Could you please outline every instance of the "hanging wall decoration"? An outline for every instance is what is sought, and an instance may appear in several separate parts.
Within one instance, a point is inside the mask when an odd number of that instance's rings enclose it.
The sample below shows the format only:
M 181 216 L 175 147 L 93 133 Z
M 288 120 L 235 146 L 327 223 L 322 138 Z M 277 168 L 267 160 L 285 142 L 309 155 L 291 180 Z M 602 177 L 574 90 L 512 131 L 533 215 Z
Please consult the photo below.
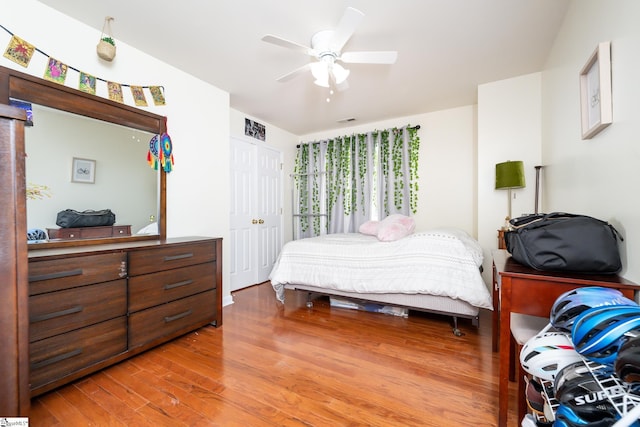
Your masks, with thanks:
M 156 171 L 160 165 L 164 171 L 168 173 L 173 170 L 174 162 L 172 143 L 170 136 L 166 132 L 159 135 L 154 135 L 149 142 L 149 149 L 147 155 L 147 163 Z
M 67 65 L 61 62 L 54 58 L 50 57 L 48 63 L 47 67 L 44 74 L 44 79 L 60 84 L 64 84 L 66 77 L 68 69 Z
M 14 62 L 24 67 L 27 67 L 36 49 L 34 46 L 18 37 L 13 35 L 5 52 L 4 57 L 9 59 Z
M 102 59 L 108 61 L 112 61 L 116 55 L 116 51 L 115 42 L 113 38 L 110 23 L 115 18 L 107 16 L 103 25 L 101 37 L 98 43 L 96 48 L 98 56 Z
M 165 105 L 165 100 L 163 92 L 163 88 L 159 86 L 150 86 L 149 88 L 152 95 L 153 101 L 156 106 Z
M 245 118 L 245 135 L 258 139 L 264 142 L 266 137 L 265 125 L 255 121 Z
M 109 98 L 110 99 L 117 102 L 122 103 L 124 102 L 123 98 L 123 94 L 121 85 L 119 83 L 111 82 L 107 82 Z
M 144 89 L 140 86 L 131 86 L 131 90 L 134 101 L 136 106 L 148 106 L 143 90 Z
M 15 35 L 1 24 L 0 28 L 10 35 L 11 37 L 3 56 L 8 59 L 24 67 L 28 67 L 35 52 L 38 52 L 47 58 L 47 63 L 43 78 L 60 84 L 64 84 L 69 71 L 77 72 L 78 89 L 89 94 L 96 95 L 96 85 L 100 82 L 107 85 L 109 97 L 114 96 L 114 100 L 118 102 L 125 103 L 122 94 L 122 87 L 132 87 L 133 101 L 136 106 L 148 106 L 144 94 L 144 89 L 149 89 L 155 106 L 162 106 L 166 105 L 164 90 L 163 86 L 134 85 L 119 83 L 111 83 L 119 86 L 113 88 L 113 94 L 109 82 L 105 79 L 83 72 L 76 68 L 51 57 L 40 49 L 21 38 Z M 102 37 L 109 38 L 113 41 L 112 37 L 105 35 L 105 31 L 110 34 L 110 26 L 105 26 Z M 74 76 L 69 78 L 77 78 Z
M 79 90 L 94 95 L 96 94 L 96 77 L 90 75 L 80 71 L 79 86 Z
M 174 161 L 172 151 L 172 142 L 170 137 L 167 133 L 163 133 L 160 138 L 161 148 L 159 151 L 159 159 L 162 166 L 165 172 L 171 172 L 173 168 Z
M 147 155 L 147 162 L 154 170 L 158 170 L 159 146 L 159 135 L 154 135 L 150 140 L 149 145 L 149 149 Z

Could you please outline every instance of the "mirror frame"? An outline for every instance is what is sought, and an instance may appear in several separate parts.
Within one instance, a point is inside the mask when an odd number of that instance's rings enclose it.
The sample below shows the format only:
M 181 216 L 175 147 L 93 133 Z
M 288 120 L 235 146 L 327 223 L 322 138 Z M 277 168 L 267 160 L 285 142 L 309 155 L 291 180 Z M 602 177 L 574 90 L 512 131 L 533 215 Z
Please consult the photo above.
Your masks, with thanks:
M 11 98 L 33 103 L 95 119 L 156 134 L 166 133 L 166 121 L 165 117 L 107 99 L 99 96 L 93 95 L 52 82 L 19 72 L 15 70 L 0 66 L 0 103 L 8 105 Z M 29 245 L 29 249 L 45 249 L 57 247 L 80 246 L 146 240 L 166 240 L 166 172 L 160 168 L 160 173 L 158 217 L 158 235 L 128 236 L 96 239 L 66 240 Z M 26 219 L 26 211 L 21 214 Z

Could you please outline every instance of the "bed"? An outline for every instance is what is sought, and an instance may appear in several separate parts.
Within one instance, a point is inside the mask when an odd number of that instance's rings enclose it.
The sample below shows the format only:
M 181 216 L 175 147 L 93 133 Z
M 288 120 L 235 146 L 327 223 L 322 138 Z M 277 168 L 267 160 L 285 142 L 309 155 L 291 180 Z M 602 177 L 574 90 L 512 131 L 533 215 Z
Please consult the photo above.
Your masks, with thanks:
M 332 296 L 346 297 L 371 302 L 406 307 L 411 309 L 453 316 L 453 330 L 456 335 L 461 335 L 457 322 L 458 317 L 469 318 L 476 327 L 479 323 L 479 309 L 493 309 L 491 295 L 481 276 L 482 250 L 478 243 L 464 231 L 452 228 L 439 228 L 412 234 L 396 241 L 381 242 L 375 236 L 358 233 L 332 234 L 292 241 L 285 244 L 270 274 L 270 279 L 278 300 L 284 304 L 286 289 L 296 290 Z

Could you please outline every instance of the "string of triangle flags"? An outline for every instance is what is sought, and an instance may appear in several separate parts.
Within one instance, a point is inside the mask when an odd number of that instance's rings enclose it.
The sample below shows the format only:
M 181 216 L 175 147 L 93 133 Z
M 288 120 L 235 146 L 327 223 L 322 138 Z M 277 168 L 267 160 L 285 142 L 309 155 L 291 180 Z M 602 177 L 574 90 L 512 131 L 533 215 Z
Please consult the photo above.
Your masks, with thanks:
M 124 104 L 123 87 L 129 87 L 136 106 L 148 106 L 144 90 L 146 89 L 150 92 L 154 105 L 161 106 L 166 104 L 163 86 L 143 86 L 114 82 L 92 75 L 67 64 L 49 55 L 30 43 L 17 36 L 0 23 L 0 28 L 7 32 L 11 37 L 3 56 L 21 66 L 28 68 L 30 61 L 36 52 L 45 56 L 48 60 L 42 77 L 49 81 L 64 85 L 69 71 L 73 70 L 79 74 L 78 89 L 95 96 L 97 82 L 106 83 L 109 99 Z

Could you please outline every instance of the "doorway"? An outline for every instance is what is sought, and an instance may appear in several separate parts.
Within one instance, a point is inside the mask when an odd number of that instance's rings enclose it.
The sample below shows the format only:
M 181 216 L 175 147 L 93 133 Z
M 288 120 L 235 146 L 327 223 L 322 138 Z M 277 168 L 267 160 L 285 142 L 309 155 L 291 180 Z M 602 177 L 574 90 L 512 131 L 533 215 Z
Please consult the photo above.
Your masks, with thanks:
M 282 245 L 282 153 L 278 150 L 261 143 L 231 137 L 231 180 L 230 245 L 231 251 L 230 288 L 232 292 L 267 280 Z

